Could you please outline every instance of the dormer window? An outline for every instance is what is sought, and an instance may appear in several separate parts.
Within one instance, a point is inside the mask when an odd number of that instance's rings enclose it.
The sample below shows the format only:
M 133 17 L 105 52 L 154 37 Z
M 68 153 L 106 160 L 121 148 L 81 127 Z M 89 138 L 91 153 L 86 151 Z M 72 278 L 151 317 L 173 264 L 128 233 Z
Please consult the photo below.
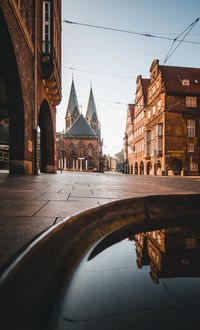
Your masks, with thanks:
M 189 86 L 190 85 L 190 81 L 188 79 L 184 79 L 183 81 L 182 79 L 182 85 L 185 86 Z

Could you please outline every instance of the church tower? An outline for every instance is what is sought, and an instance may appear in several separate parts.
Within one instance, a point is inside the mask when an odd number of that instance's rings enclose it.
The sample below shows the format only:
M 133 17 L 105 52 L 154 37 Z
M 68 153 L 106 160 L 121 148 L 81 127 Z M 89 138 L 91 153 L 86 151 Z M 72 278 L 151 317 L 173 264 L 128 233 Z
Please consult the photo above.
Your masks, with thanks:
M 75 88 L 73 78 L 72 81 L 70 93 L 69 100 L 66 113 L 65 120 L 65 128 L 66 132 L 67 132 L 78 117 L 80 114 L 77 97 Z
M 99 139 L 101 135 L 100 124 L 98 120 L 97 112 L 95 103 L 93 93 L 92 87 L 91 86 L 90 92 L 88 104 L 86 113 L 86 117 L 85 117 L 88 122 L 95 132 L 99 137 Z

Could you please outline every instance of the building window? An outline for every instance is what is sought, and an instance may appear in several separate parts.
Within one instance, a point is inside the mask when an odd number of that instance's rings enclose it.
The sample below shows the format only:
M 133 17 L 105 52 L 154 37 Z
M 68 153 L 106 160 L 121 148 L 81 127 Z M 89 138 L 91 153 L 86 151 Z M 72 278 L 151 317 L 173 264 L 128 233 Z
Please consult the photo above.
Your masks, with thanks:
M 188 144 L 187 147 L 187 151 L 190 152 L 194 152 L 194 144 L 192 143 L 193 144 Z
M 155 84 L 153 87 L 153 95 L 155 92 Z
M 196 247 L 196 238 L 186 238 L 185 241 L 185 248 L 188 249 L 195 249 Z
M 74 145 L 72 144 L 70 144 L 70 154 L 72 155 L 74 152 Z
M 161 244 L 161 236 L 159 232 L 157 235 L 157 239 L 160 246 Z
M 161 98 L 158 102 L 158 111 L 161 110 Z
M 148 113 L 148 119 L 150 119 L 151 115 L 151 110 L 149 110 Z
M 190 162 L 190 171 L 198 171 L 198 163 L 194 162 L 192 158 L 192 157 L 191 155 Z
M 157 90 L 159 87 L 159 79 L 157 82 Z
M 91 158 L 93 155 L 93 147 L 90 143 L 89 148 L 89 149 L 88 153 Z
M 158 136 L 162 136 L 163 134 L 163 124 L 161 123 L 162 124 L 158 124 Z
M 43 1 L 43 18 L 42 22 L 43 26 L 42 31 L 42 52 L 45 54 L 50 54 L 50 1 Z
M 186 107 L 196 107 L 196 97 L 186 97 Z
M 187 136 L 190 137 L 195 137 L 195 120 L 191 119 L 190 119 L 188 120 L 187 121 Z
M 153 106 L 153 115 L 155 115 L 155 106 Z
M 189 86 L 190 85 L 190 81 L 188 79 L 184 79 L 183 81 L 182 79 L 182 85 L 185 86 Z

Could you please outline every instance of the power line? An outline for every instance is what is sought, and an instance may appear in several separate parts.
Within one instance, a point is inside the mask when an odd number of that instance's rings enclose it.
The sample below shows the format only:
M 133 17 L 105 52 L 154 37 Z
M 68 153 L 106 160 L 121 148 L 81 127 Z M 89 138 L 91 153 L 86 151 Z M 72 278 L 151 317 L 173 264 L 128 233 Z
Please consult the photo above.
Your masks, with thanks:
M 81 26 L 94 28 L 99 29 L 112 31 L 117 32 L 126 33 L 130 34 L 143 36 L 145 37 L 161 39 L 174 41 L 174 39 L 169 37 L 166 37 L 159 35 L 147 33 L 138 32 L 134 31 L 120 29 L 108 27 L 96 25 L 89 24 L 77 22 L 71 21 L 65 19 L 65 20 L 61 21 L 64 23 L 76 25 L 80 25 Z M 179 41 L 187 43 L 196 44 L 200 44 L 200 42 L 186 40 L 182 40 L 178 39 L 176 40 Z
M 75 67 L 70 67 L 63 65 L 64 68 L 74 71 L 83 72 L 97 75 L 106 76 L 117 78 L 130 79 L 136 79 L 136 77 L 130 76 L 124 76 L 111 74 L 107 74 L 98 72 L 89 71 L 81 69 L 73 68 Z
M 199 21 L 200 17 L 198 18 L 193 22 L 180 34 L 174 39 L 169 51 L 165 58 L 164 63 L 164 65 L 173 54 L 180 45 L 180 44 L 186 40 L 184 40 L 186 37 L 194 27 L 197 23 Z M 177 41 L 179 41 L 177 46 L 173 49 L 173 47 Z M 183 34 L 183 38 L 181 40 L 179 39 Z
M 127 105 L 130 103 L 125 103 L 117 101 L 113 101 L 109 100 L 101 99 L 95 97 L 95 101 L 98 101 L 103 102 L 116 104 L 121 105 Z M 81 96 L 77 95 L 77 98 L 82 98 L 87 99 L 89 98 L 85 96 Z M 64 95 L 69 95 L 66 93 L 61 93 Z

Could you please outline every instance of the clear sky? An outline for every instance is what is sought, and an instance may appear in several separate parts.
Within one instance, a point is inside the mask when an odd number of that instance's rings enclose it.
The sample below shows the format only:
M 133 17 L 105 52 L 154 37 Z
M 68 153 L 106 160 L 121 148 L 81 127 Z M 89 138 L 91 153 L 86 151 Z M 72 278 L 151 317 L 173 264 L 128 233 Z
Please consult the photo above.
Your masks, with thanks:
M 66 111 L 73 73 L 79 105 L 81 105 L 83 114 L 85 114 L 89 95 L 91 81 L 98 114 L 102 129 L 102 137 L 104 141 L 104 153 L 112 155 L 122 150 L 126 119 L 127 103 L 134 103 L 136 83 L 136 78 L 140 74 L 145 78 L 149 78 L 149 70 L 153 60 L 158 59 L 162 65 L 172 43 L 168 40 L 164 40 L 129 34 L 97 29 L 70 24 L 62 23 L 62 101 L 57 110 L 57 132 L 64 129 L 64 119 Z M 62 0 L 62 19 L 89 24 L 160 35 L 174 38 L 200 16 L 200 0 L 71 0 Z M 200 67 L 200 44 L 182 43 L 165 65 Z M 185 40 L 200 41 L 200 20 Z

